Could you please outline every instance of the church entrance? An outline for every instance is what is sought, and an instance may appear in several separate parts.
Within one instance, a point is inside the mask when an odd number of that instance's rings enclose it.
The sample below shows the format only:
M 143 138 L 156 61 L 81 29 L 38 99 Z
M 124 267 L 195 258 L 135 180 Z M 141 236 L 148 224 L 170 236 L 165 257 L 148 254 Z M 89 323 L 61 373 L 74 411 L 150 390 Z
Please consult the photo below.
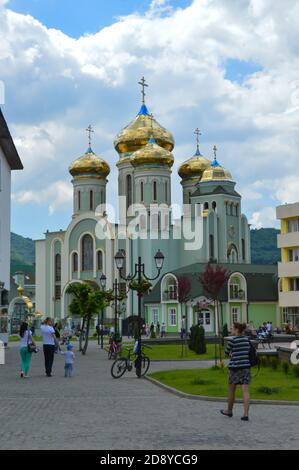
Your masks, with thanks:
M 197 313 L 197 323 L 203 326 L 206 332 L 213 332 L 214 330 L 214 324 L 213 313 L 208 309 L 203 309 L 198 312 Z

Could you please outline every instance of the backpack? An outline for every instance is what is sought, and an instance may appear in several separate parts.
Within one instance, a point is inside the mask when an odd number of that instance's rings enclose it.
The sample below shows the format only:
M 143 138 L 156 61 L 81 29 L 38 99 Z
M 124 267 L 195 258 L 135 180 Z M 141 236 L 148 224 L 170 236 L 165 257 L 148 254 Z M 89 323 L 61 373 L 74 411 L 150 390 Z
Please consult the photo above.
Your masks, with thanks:
M 249 360 L 251 367 L 260 366 L 260 360 L 258 356 L 257 351 L 253 344 L 249 341 L 250 346 L 249 353 Z

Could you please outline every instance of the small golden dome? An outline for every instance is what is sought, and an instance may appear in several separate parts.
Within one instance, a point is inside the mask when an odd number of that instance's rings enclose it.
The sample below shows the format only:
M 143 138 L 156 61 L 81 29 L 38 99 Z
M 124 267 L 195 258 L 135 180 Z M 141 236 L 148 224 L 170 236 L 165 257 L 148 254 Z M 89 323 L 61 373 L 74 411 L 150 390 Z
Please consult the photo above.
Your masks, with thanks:
M 196 178 L 200 180 L 204 171 L 211 166 L 211 161 L 206 158 L 200 154 L 198 148 L 195 155 L 186 161 L 179 167 L 178 172 L 179 176 L 183 179 Z
M 145 104 L 143 104 L 135 119 L 116 136 L 114 143 L 115 148 L 118 153 L 124 156 L 123 154 L 131 154 L 147 144 L 148 140 L 153 136 L 159 146 L 162 147 L 171 152 L 174 147 L 174 139 L 171 133 L 159 124 L 149 113 Z
M 206 169 L 203 173 L 201 180 L 201 182 L 218 181 L 233 181 L 231 173 L 220 165 L 215 158 L 210 167 Z
M 140 149 L 133 153 L 130 160 L 133 166 L 152 165 L 165 165 L 171 168 L 174 162 L 174 158 L 171 152 L 160 146 L 157 143 L 153 137 L 151 137 L 146 145 Z
M 72 176 L 77 177 L 84 176 L 101 178 L 105 178 L 109 175 L 110 171 L 110 167 L 103 159 L 96 155 L 94 153 L 90 147 L 89 147 L 84 155 L 79 158 L 72 163 L 69 168 L 69 172 L 70 172 Z

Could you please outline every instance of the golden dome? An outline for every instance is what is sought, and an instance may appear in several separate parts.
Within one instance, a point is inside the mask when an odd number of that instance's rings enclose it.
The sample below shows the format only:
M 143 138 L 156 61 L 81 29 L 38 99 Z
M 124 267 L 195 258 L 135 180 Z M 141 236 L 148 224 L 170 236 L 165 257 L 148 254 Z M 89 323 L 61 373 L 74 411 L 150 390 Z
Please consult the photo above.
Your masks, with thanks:
M 186 161 L 179 167 L 178 172 L 179 175 L 182 179 L 197 178 L 200 180 L 204 171 L 211 166 L 211 161 L 206 158 L 200 154 L 198 148 L 195 155 Z
M 171 152 L 174 147 L 174 139 L 171 133 L 161 126 L 149 113 L 145 104 L 143 104 L 135 119 L 118 134 L 115 139 L 114 144 L 116 151 L 120 154 L 131 154 L 147 144 L 148 140 L 153 136 L 159 146 L 162 147 Z
M 218 181 L 233 181 L 231 173 L 220 165 L 215 158 L 210 167 L 206 169 L 203 173 L 201 180 L 201 182 Z
M 140 149 L 133 153 L 130 160 L 133 166 L 148 165 L 165 165 L 171 167 L 174 162 L 174 158 L 171 152 L 160 146 L 157 143 L 153 137 L 151 137 L 146 145 Z
M 84 155 L 79 158 L 72 163 L 69 168 L 69 172 L 70 172 L 72 176 L 77 177 L 84 176 L 102 178 L 106 178 L 110 172 L 110 168 L 108 164 L 101 158 L 94 154 L 91 148 L 89 147 Z

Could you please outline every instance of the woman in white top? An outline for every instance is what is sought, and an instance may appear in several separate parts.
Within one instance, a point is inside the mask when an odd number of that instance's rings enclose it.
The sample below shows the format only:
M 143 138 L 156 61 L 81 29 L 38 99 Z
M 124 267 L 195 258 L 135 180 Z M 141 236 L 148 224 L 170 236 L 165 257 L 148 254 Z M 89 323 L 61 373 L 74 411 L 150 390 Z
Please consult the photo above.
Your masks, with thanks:
M 29 371 L 31 362 L 32 354 L 32 353 L 28 351 L 28 344 L 32 344 L 35 345 L 35 344 L 32 337 L 32 333 L 28 327 L 28 325 L 25 321 L 21 324 L 20 331 L 20 345 L 21 367 L 21 378 L 27 378 L 28 376 Z

